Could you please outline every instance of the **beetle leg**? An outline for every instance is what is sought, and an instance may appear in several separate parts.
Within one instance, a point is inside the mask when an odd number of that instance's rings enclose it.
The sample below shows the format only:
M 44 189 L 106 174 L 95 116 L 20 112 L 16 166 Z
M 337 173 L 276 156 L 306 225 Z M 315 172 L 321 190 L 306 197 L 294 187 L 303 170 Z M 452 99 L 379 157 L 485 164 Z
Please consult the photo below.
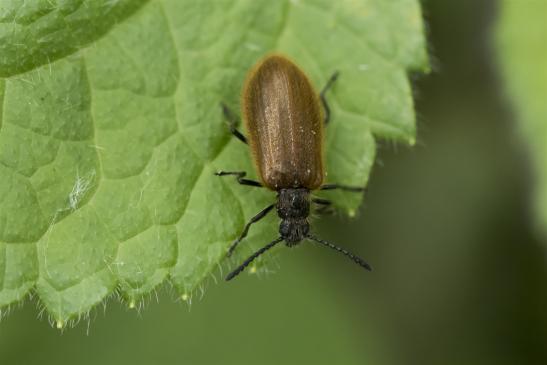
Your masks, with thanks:
M 275 205 L 276 204 L 271 204 L 254 216 L 245 226 L 242 232 L 238 238 L 233 242 L 228 251 L 227 256 L 231 256 L 233 252 L 239 243 L 247 236 L 250 226 L 265 217 L 272 209 Z
M 225 117 L 228 122 L 228 125 L 231 133 L 237 138 L 244 143 L 247 144 L 247 140 L 245 136 L 236 128 L 237 122 L 237 118 L 234 114 L 228 107 L 225 103 L 221 103 L 222 110 Z
M 329 123 L 330 119 L 330 109 L 325 96 L 326 92 L 331 88 L 333 84 L 339 76 L 339 72 L 335 71 L 331 76 L 324 87 L 320 93 L 320 98 L 325 112 L 324 123 L 326 125 Z
M 312 202 L 321 206 L 316 209 L 315 208 L 315 213 L 323 215 L 326 214 L 332 214 L 334 213 L 334 209 L 332 207 L 332 201 L 326 199 L 318 198 L 314 198 L 313 197 Z
M 313 203 L 325 206 L 329 206 L 332 205 L 332 201 L 326 199 L 318 198 L 313 198 L 312 201 Z
M 366 187 L 350 186 L 339 184 L 325 184 L 318 189 L 321 190 L 333 190 L 338 189 L 351 192 L 362 192 L 366 191 Z
M 220 176 L 231 176 L 229 175 L 235 176 L 239 184 L 257 187 L 262 187 L 263 185 L 259 182 L 254 180 L 244 179 L 245 175 L 246 177 L 246 172 L 241 171 L 237 172 L 236 172 L 217 171 L 219 172 L 215 172 L 215 175 Z
M 328 206 L 320 206 L 322 207 L 317 208 L 314 212 L 319 215 L 333 215 L 335 214 L 335 210 L 332 207 Z

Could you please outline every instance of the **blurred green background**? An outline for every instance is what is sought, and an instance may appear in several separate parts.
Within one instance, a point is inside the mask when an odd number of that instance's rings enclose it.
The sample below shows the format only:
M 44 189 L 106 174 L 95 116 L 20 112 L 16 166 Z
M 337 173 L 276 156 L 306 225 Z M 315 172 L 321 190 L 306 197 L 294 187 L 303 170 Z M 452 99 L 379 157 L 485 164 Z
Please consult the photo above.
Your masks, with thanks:
M 373 264 L 376 270 L 369 274 L 334 253 L 307 244 L 279 255 L 277 273 L 263 277 L 244 275 L 231 283 L 209 284 L 203 299 L 194 298 L 191 307 L 175 299 L 175 293 L 164 287 L 139 310 L 128 309 L 114 300 L 94 311 L 90 321 L 83 320 L 76 328 L 61 332 L 51 327 L 45 318 L 36 321 L 37 310 L 32 302 L 15 309 L 0 324 L 0 364 L 142 364 L 165 363 L 192 364 L 487 364 L 547 364 L 547 268 L 545 264 L 545 242 L 539 242 L 533 234 L 530 213 L 530 174 L 528 161 L 497 71 L 492 40 L 497 1 L 435 1 L 423 2 L 435 73 L 415 79 L 416 106 L 419 117 L 419 142 L 413 149 L 382 143 L 361 216 L 354 220 L 336 217 L 315 222 L 323 237 L 352 249 Z

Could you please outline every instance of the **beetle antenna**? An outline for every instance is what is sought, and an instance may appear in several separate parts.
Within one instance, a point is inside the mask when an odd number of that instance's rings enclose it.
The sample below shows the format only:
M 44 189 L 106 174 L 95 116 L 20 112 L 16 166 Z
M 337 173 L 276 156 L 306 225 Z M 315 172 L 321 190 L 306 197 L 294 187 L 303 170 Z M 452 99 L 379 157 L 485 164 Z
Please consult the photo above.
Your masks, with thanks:
M 321 244 L 337 251 L 343 254 L 349 258 L 362 267 L 370 271 L 372 271 L 372 267 L 365 261 L 361 258 L 353 254 L 348 251 L 329 242 L 308 234 L 306 237 L 311 240 L 317 243 Z
M 242 272 L 247 266 L 259 256 L 276 245 L 278 243 L 284 240 L 282 239 L 284 238 L 280 237 L 275 240 L 260 249 L 253 254 L 248 258 L 237 268 L 229 274 L 226 276 L 225 280 L 228 281 L 232 279 Z

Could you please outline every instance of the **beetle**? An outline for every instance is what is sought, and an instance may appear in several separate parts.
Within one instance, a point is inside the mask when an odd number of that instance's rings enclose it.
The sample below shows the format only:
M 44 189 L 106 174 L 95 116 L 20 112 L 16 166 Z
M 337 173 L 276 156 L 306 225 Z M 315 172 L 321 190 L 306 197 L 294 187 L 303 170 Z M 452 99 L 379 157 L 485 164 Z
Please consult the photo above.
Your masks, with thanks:
M 281 55 L 273 54 L 262 59 L 249 71 L 243 87 L 241 98 L 241 107 L 248 138 L 236 128 L 237 118 L 225 104 L 221 104 L 222 110 L 228 122 L 231 133 L 242 142 L 249 145 L 257 173 L 261 181 L 246 179 L 246 171 L 219 171 L 214 174 L 221 176 L 234 176 L 239 184 L 256 187 L 264 187 L 277 192 L 276 202 L 266 207 L 252 218 L 245 226 L 242 232 L 229 248 L 228 257 L 232 254 L 238 245 L 247 235 L 251 225 L 259 221 L 275 208 L 281 221 L 279 227 L 279 237 L 255 252 L 225 278 L 231 280 L 244 270 L 252 261 L 279 243 L 285 241 L 286 246 L 292 247 L 307 239 L 335 250 L 343 254 L 365 269 L 372 270 L 371 266 L 361 258 L 340 247 L 321 239 L 310 233 L 308 218 L 311 204 L 317 204 L 323 208 L 329 206 L 333 203 L 327 199 L 311 198 L 310 193 L 315 190 L 325 190 L 340 189 L 352 192 L 363 192 L 365 188 L 334 184 L 323 184 L 325 173 L 323 157 L 323 139 L 324 125 L 329 124 L 330 110 L 325 95 L 338 76 L 338 72 L 334 73 L 320 93 L 316 93 L 304 72 L 289 59 Z

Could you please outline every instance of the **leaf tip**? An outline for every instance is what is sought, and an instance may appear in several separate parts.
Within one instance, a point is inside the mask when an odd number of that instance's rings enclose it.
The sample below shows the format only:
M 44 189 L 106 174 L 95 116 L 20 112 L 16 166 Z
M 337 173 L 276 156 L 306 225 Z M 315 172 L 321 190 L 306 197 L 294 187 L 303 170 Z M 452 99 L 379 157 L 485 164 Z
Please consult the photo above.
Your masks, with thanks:
M 65 325 L 65 322 L 62 320 L 57 320 L 55 324 L 56 328 L 60 330 L 64 329 Z
M 414 146 L 416 143 L 416 139 L 415 137 L 411 137 L 408 139 L 408 143 L 410 146 Z
M 181 295 L 181 299 L 184 301 L 188 301 L 189 299 L 189 295 L 186 293 L 185 293 Z

